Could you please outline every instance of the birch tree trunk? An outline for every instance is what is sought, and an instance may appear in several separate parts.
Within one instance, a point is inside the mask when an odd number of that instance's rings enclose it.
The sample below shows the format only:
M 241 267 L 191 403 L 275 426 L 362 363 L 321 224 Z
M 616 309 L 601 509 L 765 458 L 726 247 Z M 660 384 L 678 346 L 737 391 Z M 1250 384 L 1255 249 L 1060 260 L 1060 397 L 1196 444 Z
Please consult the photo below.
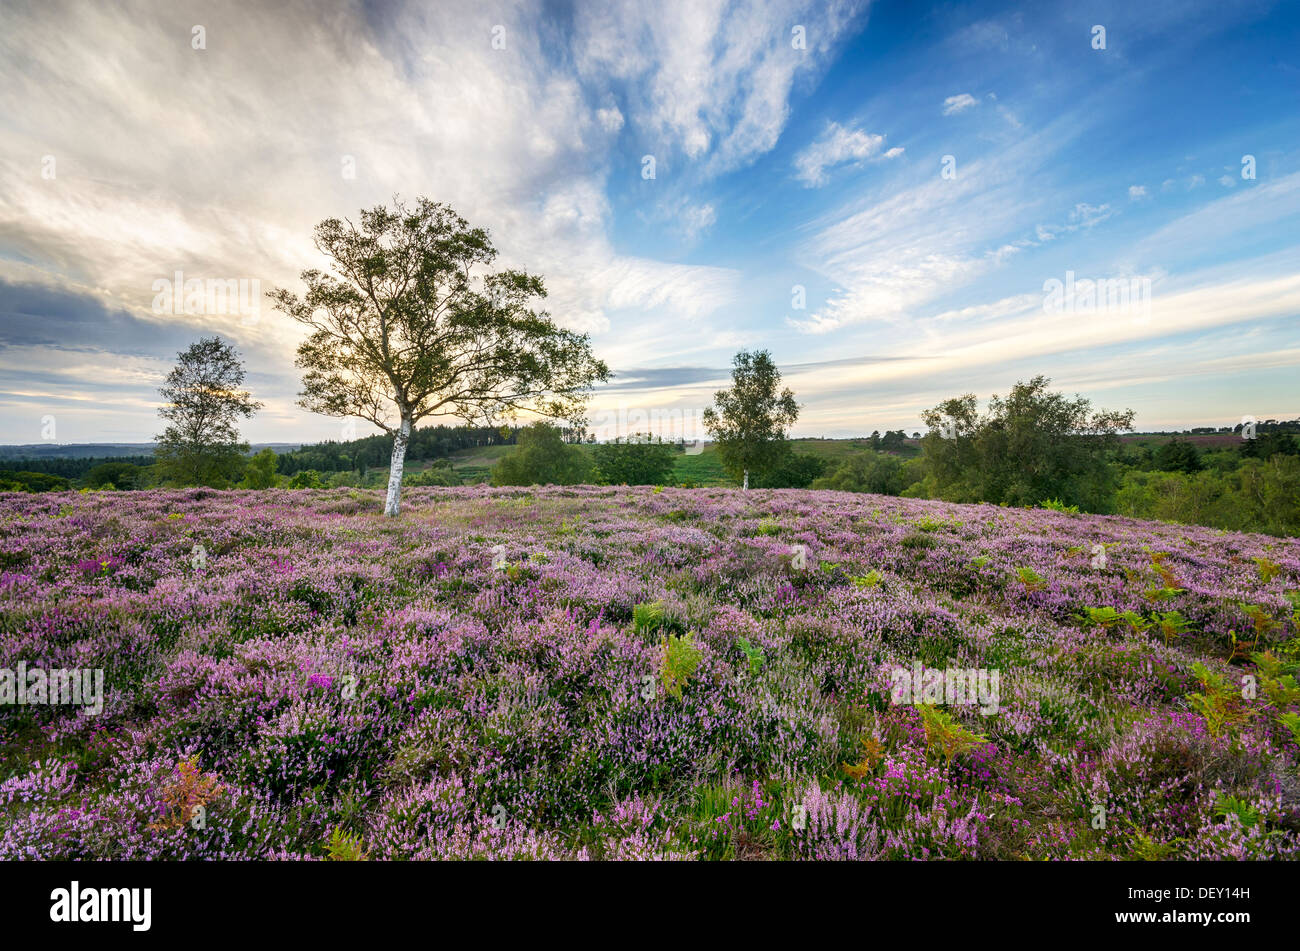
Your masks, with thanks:
M 743 487 L 742 485 L 743 490 L 747 490 L 749 483 L 749 471 L 747 468 L 744 470 Z
M 384 512 L 385 516 L 396 517 L 400 510 L 400 500 L 405 456 L 408 445 L 412 427 L 411 419 L 403 414 L 399 431 L 395 434 L 391 460 L 386 502 Z

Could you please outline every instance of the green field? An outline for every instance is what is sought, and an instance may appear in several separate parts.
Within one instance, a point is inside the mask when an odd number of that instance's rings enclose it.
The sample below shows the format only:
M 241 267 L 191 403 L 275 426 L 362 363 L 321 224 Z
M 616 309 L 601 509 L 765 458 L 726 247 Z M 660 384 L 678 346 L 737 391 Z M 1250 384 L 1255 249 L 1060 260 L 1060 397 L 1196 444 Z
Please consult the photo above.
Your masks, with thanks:
M 454 473 L 461 479 L 462 484 L 474 484 L 488 481 L 491 467 L 500 459 L 511 452 L 515 447 L 511 445 L 495 445 L 458 451 L 451 454 L 450 459 Z

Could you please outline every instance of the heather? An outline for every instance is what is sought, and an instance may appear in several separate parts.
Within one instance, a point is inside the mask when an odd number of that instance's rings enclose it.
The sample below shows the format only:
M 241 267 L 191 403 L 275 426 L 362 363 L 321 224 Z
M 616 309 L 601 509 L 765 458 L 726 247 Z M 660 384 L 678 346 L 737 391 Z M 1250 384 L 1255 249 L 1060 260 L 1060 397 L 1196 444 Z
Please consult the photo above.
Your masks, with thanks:
M 100 716 L 53 705 L 0 706 L 0 859 L 184 859 L 1028 859 L 1291 858 L 1300 853 L 1300 691 L 1296 684 L 1300 541 L 1096 515 L 828 491 L 478 486 L 406 489 L 400 517 L 384 519 L 382 494 L 363 490 L 161 491 L 0 495 L 0 668 L 103 668 L 106 694 Z M 998 712 L 894 702 L 890 670 L 995 669 L 1001 674 Z

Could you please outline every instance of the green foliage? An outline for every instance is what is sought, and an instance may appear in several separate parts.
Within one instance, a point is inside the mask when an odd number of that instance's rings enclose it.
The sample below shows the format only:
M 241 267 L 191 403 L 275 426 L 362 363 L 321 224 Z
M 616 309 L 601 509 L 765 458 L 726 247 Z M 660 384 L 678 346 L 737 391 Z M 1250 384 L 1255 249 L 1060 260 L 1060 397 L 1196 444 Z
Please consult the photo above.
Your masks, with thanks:
M 854 585 L 860 588 L 869 589 L 877 586 L 881 583 L 883 576 L 880 571 L 872 569 L 866 576 L 851 576 L 850 579 Z
M 71 487 L 68 479 L 58 476 L 44 473 L 12 470 L 0 470 L 0 491 L 21 491 L 30 492 L 65 491 Z
M 1017 567 L 1016 572 L 1018 578 L 1028 592 L 1037 591 L 1046 589 L 1047 585 L 1047 581 L 1033 569 L 1029 567 Z
M 607 443 L 594 445 L 591 450 L 599 480 L 602 484 L 658 485 L 668 481 L 674 469 L 676 454 L 674 447 L 646 434 L 638 434 L 625 440 L 619 439 Z
M 1172 638 L 1189 633 L 1189 625 L 1185 618 L 1176 610 L 1157 612 L 1153 624 L 1165 641 L 1167 647 L 1170 643 Z
M 1262 682 L 1261 687 L 1266 699 L 1271 706 L 1279 709 L 1300 703 L 1300 687 L 1292 674 L 1287 674 L 1275 677 L 1265 677 Z
M 1025 506 L 1050 498 L 1094 512 L 1108 512 L 1115 489 L 1115 474 L 1108 457 L 1118 448 L 1117 433 L 1132 428 L 1134 413 L 1094 411 L 1088 399 L 1050 392 L 1048 379 L 1038 375 L 1027 383 L 1017 382 L 1006 399 L 991 397 L 986 414 L 980 416 L 973 393 L 947 400 L 922 415 L 931 431 L 924 437 L 925 495 L 954 501 L 983 501 Z
M 318 489 L 325 488 L 326 486 L 319 473 L 313 470 L 302 470 L 294 475 L 289 482 L 289 489 Z
M 1076 505 L 1066 505 L 1058 499 L 1048 499 L 1041 502 L 1041 507 L 1051 510 L 1068 514 L 1079 514 L 1079 507 Z
M 1153 462 L 1156 469 L 1167 472 L 1174 471 L 1186 473 L 1193 473 L 1201 470 L 1202 466 L 1199 452 L 1189 441 L 1178 439 L 1174 439 L 1162 444 L 1154 454 Z
M 1114 513 L 1127 516 L 1284 536 L 1300 536 L 1300 456 L 1276 454 L 1266 459 L 1244 457 L 1236 468 L 1226 471 L 1200 471 L 1193 474 L 1131 471 L 1124 475 L 1115 498 Z
M 1279 574 L 1281 570 L 1281 566 L 1277 563 L 1265 557 L 1254 557 L 1252 560 L 1256 563 L 1258 576 L 1261 582 L 1266 584 Z
M 898 496 L 914 481 L 908 479 L 907 463 L 896 456 L 869 451 L 856 454 L 843 461 L 827 475 L 818 479 L 812 484 L 812 488 Z
M 1300 714 L 1292 712 L 1279 714 L 1278 721 L 1289 731 L 1294 742 L 1300 745 Z
M 327 845 L 328 859 L 335 861 L 363 861 L 368 860 L 368 855 L 363 847 L 363 843 L 359 835 L 334 827 Z
M 1252 640 L 1248 646 L 1245 641 L 1237 638 L 1235 631 L 1231 632 L 1232 650 L 1231 659 L 1251 656 L 1261 640 L 1267 641 L 1277 631 L 1281 630 L 1282 624 L 1267 607 L 1250 604 L 1242 604 L 1242 609 L 1252 623 Z
M 87 473 L 84 480 L 87 487 L 94 488 L 104 488 L 110 484 L 117 489 L 129 490 L 142 487 L 143 471 L 140 466 L 124 462 L 106 462 L 96 466 Z
M 1239 449 L 1241 457 L 1265 460 L 1277 455 L 1292 456 L 1300 455 L 1300 448 L 1293 434 L 1281 432 L 1259 434 L 1256 438 L 1244 440 Z
M 1211 672 L 1202 662 L 1195 662 L 1191 669 L 1201 686 L 1201 691 L 1186 695 L 1192 709 L 1203 717 L 1212 736 L 1219 736 L 1226 730 L 1244 724 L 1254 713 L 1246 706 L 1240 691 L 1227 684 L 1222 676 Z
M 639 635 L 663 627 L 666 617 L 665 607 L 661 601 L 638 604 L 633 608 L 633 632 Z
M 1096 625 L 1108 630 L 1118 625 L 1124 620 L 1120 613 L 1113 607 L 1107 606 L 1105 607 L 1088 607 L 1080 614 L 1075 616 L 1086 624 Z
M 247 444 L 240 441 L 236 423 L 239 418 L 250 418 L 262 406 L 241 389 L 245 376 L 245 371 L 237 351 L 217 336 L 203 338 L 178 354 L 178 363 L 168 375 L 159 392 L 165 402 L 158 412 L 168 425 L 156 439 L 155 456 L 158 475 L 166 483 L 180 486 L 201 485 L 224 488 L 240 477 L 244 469 Z
M 591 483 L 595 476 L 595 468 L 590 454 L 580 446 L 565 443 L 558 428 L 542 422 L 537 422 L 519 432 L 517 448 L 494 465 L 491 471 L 492 486 L 550 484 L 567 485 Z
M 1300 661 L 1287 660 L 1276 656 L 1272 651 L 1266 651 L 1252 654 L 1251 659 L 1264 676 L 1276 678 L 1300 672 Z
M 726 471 L 737 482 L 745 481 L 746 474 L 756 474 L 781 462 L 785 446 L 787 428 L 797 420 L 799 410 L 791 390 L 786 388 L 778 392 L 781 376 L 768 351 L 741 351 L 733 357 L 732 388 L 715 392 L 715 405 L 704 411 L 704 424 L 716 447 Z
M 794 452 L 788 443 L 783 443 L 776 452 L 774 460 L 767 466 L 751 474 L 751 486 L 762 488 L 807 488 L 825 472 L 827 465 L 826 461 L 819 456 Z
M 447 487 L 460 485 L 461 481 L 452 468 L 449 460 L 444 459 L 436 461 L 421 472 L 405 473 L 403 478 L 404 484 L 412 486 L 440 486 Z
M 278 458 L 273 449 L 266 448 L 254 455 L 248 463 L 239 487 L 249 489 L 265 489 L 274 487 L 277 483 L 277 470 Z
M 1285 592 L 1285 596 L 1292 606 L 1292 615 L 1291 622 L 1293 627 L 1296 631 L 1300 631 L 1300 590 L 1290 590 Z
M 1134 859 L 1141 861 L 1161 861 L 1173 858 L 1176 854 L 1181 840 L 1177 839 L 1170 842 L 1161 842 L 1152 837 L 1141 830 L 1134 828 L 1134 839 L 1131 846 Z
M 660 678 L 666 692 L 681 700 L 683 687 L 687 684 L 700 664 L 703 655 L 701 649 L 695 644 L 693 631 L 681 636 L 673 634 L 664 638 L 662 642 L 663 652 L 660 671 Z
M 1147 600 L 1157 603 L 1169 600 L 1184 592 L 1184 589 L 1165 586 L 1150 587 L 1143 593 Z
M 738 641 L 739 646 L 746 657 L 751 675 L 757 675 L 765 664 L 765 657 L 764 650 L 760 647 L 754 647 L 747 638 L 741 637 Z
M 1261 816 L 1257 808 L 1243 799 L 1229 795 L 1218 796 L 1215 806 L 1215 814 L 1225 817 L 1229 815 L 1235 816 L 1245 828 L 1253 828 L 1259 824 Z
M 937 519 L 929 516 L 922 516 L 912 523 L 917 529 L 923 532 L 933 532 L 945 529 L 959 529 L 962 525 L 961 521 Z
M 989 741 L 986 737 L 969 731 L 954 721 L 950 714 L 935 706 L 928 704 L 921 704 L 916 706 L 922 720 L 928 750 L 940 752 L 945 757 L 945 762 L 950 764 L 955 757 Z

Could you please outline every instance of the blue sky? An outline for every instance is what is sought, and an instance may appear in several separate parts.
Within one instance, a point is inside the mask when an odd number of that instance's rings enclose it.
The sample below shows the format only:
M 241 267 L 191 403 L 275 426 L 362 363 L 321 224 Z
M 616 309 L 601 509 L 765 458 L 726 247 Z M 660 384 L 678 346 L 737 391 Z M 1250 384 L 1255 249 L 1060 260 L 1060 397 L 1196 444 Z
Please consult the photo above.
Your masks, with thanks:
M 155 389 L 179 350 L 202 333 L 222 333 L 247 356 L 250 387 L 268 407 L 243 430 L 254 442 L 339 438 L 341 424 L 295 408 L 297 327 L 266 305 L 178 314 L 157 306 L 156 281 L 184 278 L 298 289 L 297 272 L 321 264 L 308 240 L 314 223 L 403 195 L 441 199 L 492 232 L 504 261 L 544 275 L 554 318 L 584 331 L 618 375 L 592 406 L 602 420 L 613 411 L 694 412 L 708 404 L 737 348 L 769 348 L 804 407 L 796 434 L 836 436 L 889 428 L 919 429 L 922 409 L 966 391 L 984 398 L 1039 373 L 1107 408 L 1133 407 L 1145 429 L 1300 415 L 1300 17 L 1295 3 L 1034 4 L 752 3 L 453 4 L 345 3 L 324 19 L 308 4 L 9 4 L 0 41 L 0 361 L 0 442 L 40 442 L 52 416 L 57 441 L 145 441 L 158 431 Z M 1089 308 L 1084 281 L 1112 282 L 1134 295 Z M 1072 273 L 1075 299 L 1049 297 Z

